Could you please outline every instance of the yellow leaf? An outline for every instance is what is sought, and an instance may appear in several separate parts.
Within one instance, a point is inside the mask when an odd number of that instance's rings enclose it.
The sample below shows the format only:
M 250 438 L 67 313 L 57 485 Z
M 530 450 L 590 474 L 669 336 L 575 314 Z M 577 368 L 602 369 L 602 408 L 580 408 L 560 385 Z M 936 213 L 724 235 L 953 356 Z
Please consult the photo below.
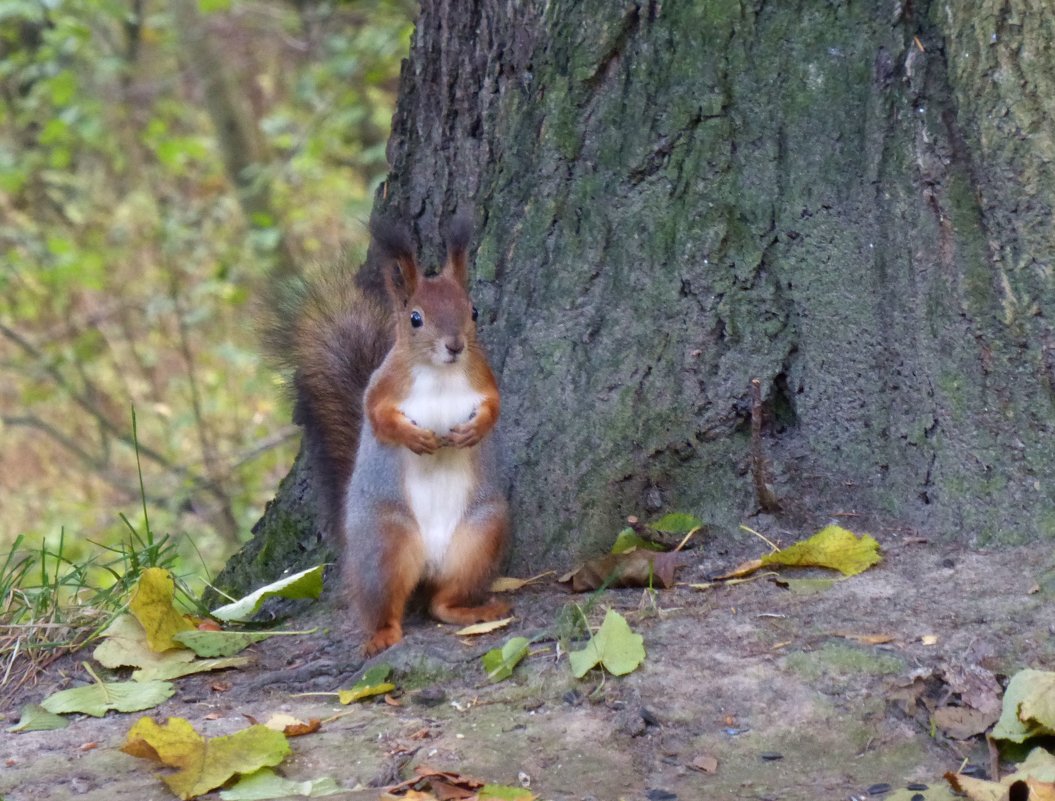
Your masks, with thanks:
M 142 574 L 130 603 L 130 610 L 145 630 L 148 645 L 155 653 L 182 647 L 172 638 L 176 633 L 196 629 L 188 617 L 179 613 L 174 606 L 175 584 L 171 572 L 162 568 L 147 568 Z
M 221 786 L 236 774 L 249 774 L 261 768 L 278 764 L 291 752 L 285 736 L 260 725 L 255 725 L 232 735 L 207 739 L 198 734 L 186 719 L 170 717 L 163 726 L 148 718 L 142 718 L 132 727 L 121 750 L 133 756 L 155 760 L 178 771 L 160 776 L 173 792 L 185 801 Z
M 880 561 L 877 540 L 866 534 L 859 537 L 852 532 L 838 526 L 830 525 L 805 540 L 773 553 L 762 556 L 762 565 L 775 565 L 825 567 L 838 570 L 847 576 L 856 575 Z
M 362 699 L 391 692 L 396 688 L 394 684 L 385 682 L 378 684 L 354 687 L 347 690 L 339 690 L 338 695 L 339 701 L 342 705 L 346 705 Z
M 494 593 L 516 591 L 523 587 L 536 582 L 545 577 L 555 572 L 549 571 L 530 578 L 525 579 L 509 577 L 501 577 L 494 579 L 489 590 Z
M 488 621 L 467 626 L 455 632 L 455 636 L 470 636 L 488 633 L 507 626 L 514 620 L 513 616 L 498 620 Z

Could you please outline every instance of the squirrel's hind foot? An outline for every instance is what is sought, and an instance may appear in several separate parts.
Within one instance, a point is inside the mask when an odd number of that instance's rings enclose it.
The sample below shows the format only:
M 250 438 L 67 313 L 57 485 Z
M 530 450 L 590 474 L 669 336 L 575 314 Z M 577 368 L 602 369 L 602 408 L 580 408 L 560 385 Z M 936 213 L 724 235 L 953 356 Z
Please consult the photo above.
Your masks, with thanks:
M 466 606 L 444 601 L 434 600 L 430 607 L 430 614 L 436 619 L 444 623 L 463 625 L 467 625 L 499 619 L 508 615 L 512 608 L 509 602 L 493 599 L 484 604 L 475 606 Z

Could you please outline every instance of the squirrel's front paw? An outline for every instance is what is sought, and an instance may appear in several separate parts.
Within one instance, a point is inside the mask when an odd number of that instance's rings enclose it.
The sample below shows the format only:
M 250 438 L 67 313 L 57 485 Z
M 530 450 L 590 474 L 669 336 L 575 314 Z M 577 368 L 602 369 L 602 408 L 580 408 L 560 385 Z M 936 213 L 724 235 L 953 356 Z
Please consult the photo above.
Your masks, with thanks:
M 439 437 L 433 432 L 429 430 L 415 426 L 411 432 L 409 432 L 404 444 L 413 452 L 418 455 L 431 454 L 437 451 L 443 444 Z
M 483 438 L 483 434 L 473 420 L 453 427 L 445 438 L 446 443 L 453 447 L 460 448 L 470 447 L 479 443 Z

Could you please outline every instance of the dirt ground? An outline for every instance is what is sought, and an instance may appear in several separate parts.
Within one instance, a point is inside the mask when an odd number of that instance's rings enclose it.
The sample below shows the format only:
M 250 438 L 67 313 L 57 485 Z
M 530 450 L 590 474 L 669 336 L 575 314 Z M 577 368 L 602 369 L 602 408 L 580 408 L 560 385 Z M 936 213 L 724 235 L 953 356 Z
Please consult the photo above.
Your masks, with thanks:
M 293 697 L 294 693 L 348 688 L 363 666 L 353 637 L 343 637 L 329 607 L 318 603 L 283 628 L 321 627 L 315 635 L 271 639 L 252 648 L 253 667 L 179 679 L 176 697 L 148 713 L 77 719 L 63 731 L 0 735 L 0 797 L 6 801 L 147 801 L 173 798 L 149 764 L 117 751 L 129 727 L 143 715 L 186 717 L 205 735 L 227 734 L 281 711 L 305 719 L 352 712 L 291 743 L 293 754 L 281 767 L 283 775 L 299 780 L 330 776 L 345 788 L 376 788 L 407 777 L 419 763 L 510 785 L 526 784 L 543 799 L 588 801 L 694 799 L 949 799 L 942 774 L 949 770 L 991 771 L 990 755 L 982 737 L 956 741 L 932 729 L 923 702 L 904 701 L 904 688 L 916 676 L 931 682 L 932 696 L 943 694 L 942 678 L 971 672 L 1004 677 L 1024 667 L 1055 667 L 1055 618 L 1051 613 L 1055 582 L 1055 562 L 1050 544 L 982 552 L 926 540 L 917 532 L 876 532 L 885 556 L 880 565 L 821 592 L 801 595 L 765 579 L 701 591 L 683 585 L 660 593 L 653 604 L 642 590 L 606 590 L 590 615 L 595 625 L 609 606 L 623 613 L 644 639 L 647 657 L 640 670 L 620 679 L 595 673 L 578 682 L 553 642 L 539 643 L 510 680 L 491 685 L 479 664 L 482 653 L 511 637 L 553 628 L 564 605 L 588 601 L 553 584 L 525 588 L 512 595 L 517 619 L 508 629 L 470 640 L 453 637 L 454 628 L 411 617 L 406 641 L 375 659 L 394 665 L 401 706 L 376 701 L 345 708 L 325 697 Z M 699 583 L 764 550 L 749 534 L 739 533 L 724 543 L 706 539 L 678 578 Z M 76 659 L 57 664 L 23 701 L 30 702 L 84 677 Z M 333 798 L 376 799 L 380 789 L 351 790 Z M 786 544 L 802 535 L 771 531 Z M 14 724 L 18 709 L 2 713 Z

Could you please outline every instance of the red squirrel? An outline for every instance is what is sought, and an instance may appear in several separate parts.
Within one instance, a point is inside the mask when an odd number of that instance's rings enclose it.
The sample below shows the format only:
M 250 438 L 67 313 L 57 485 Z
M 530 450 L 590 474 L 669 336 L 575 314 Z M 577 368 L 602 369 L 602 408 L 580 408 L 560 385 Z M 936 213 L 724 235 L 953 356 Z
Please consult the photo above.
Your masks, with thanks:
M 496 380 L 475 334 L 477 312 L 468 294 L 467 249 L 472 229 L 460 219 L 450 226 L 446 262 L 437 275 L 426 276 L 419 267 L 406 231 L 388 223 L 375 223 L 371 230 L 383 272 L 388 307 L 366 296 L 348 276 L 306 281 L 271 336 L 272 344 L 294 366 L 295 420 L 304 427 L 306 453 L 316 477 L 321 525 L 340 543 L 340 582 L 359 611 L 368 636 L 363 653 L 370 656 L 400 641 L 406 603 L 419 586 L 427 591 L 431 616 L 445 623 L 466 624 L 502 618 L 511 608 L 503 601 L 483 599 L 507 545 L 508 507 L 500 482 L 495 440 L 491 435 L 499 416 L 500 398 Z

